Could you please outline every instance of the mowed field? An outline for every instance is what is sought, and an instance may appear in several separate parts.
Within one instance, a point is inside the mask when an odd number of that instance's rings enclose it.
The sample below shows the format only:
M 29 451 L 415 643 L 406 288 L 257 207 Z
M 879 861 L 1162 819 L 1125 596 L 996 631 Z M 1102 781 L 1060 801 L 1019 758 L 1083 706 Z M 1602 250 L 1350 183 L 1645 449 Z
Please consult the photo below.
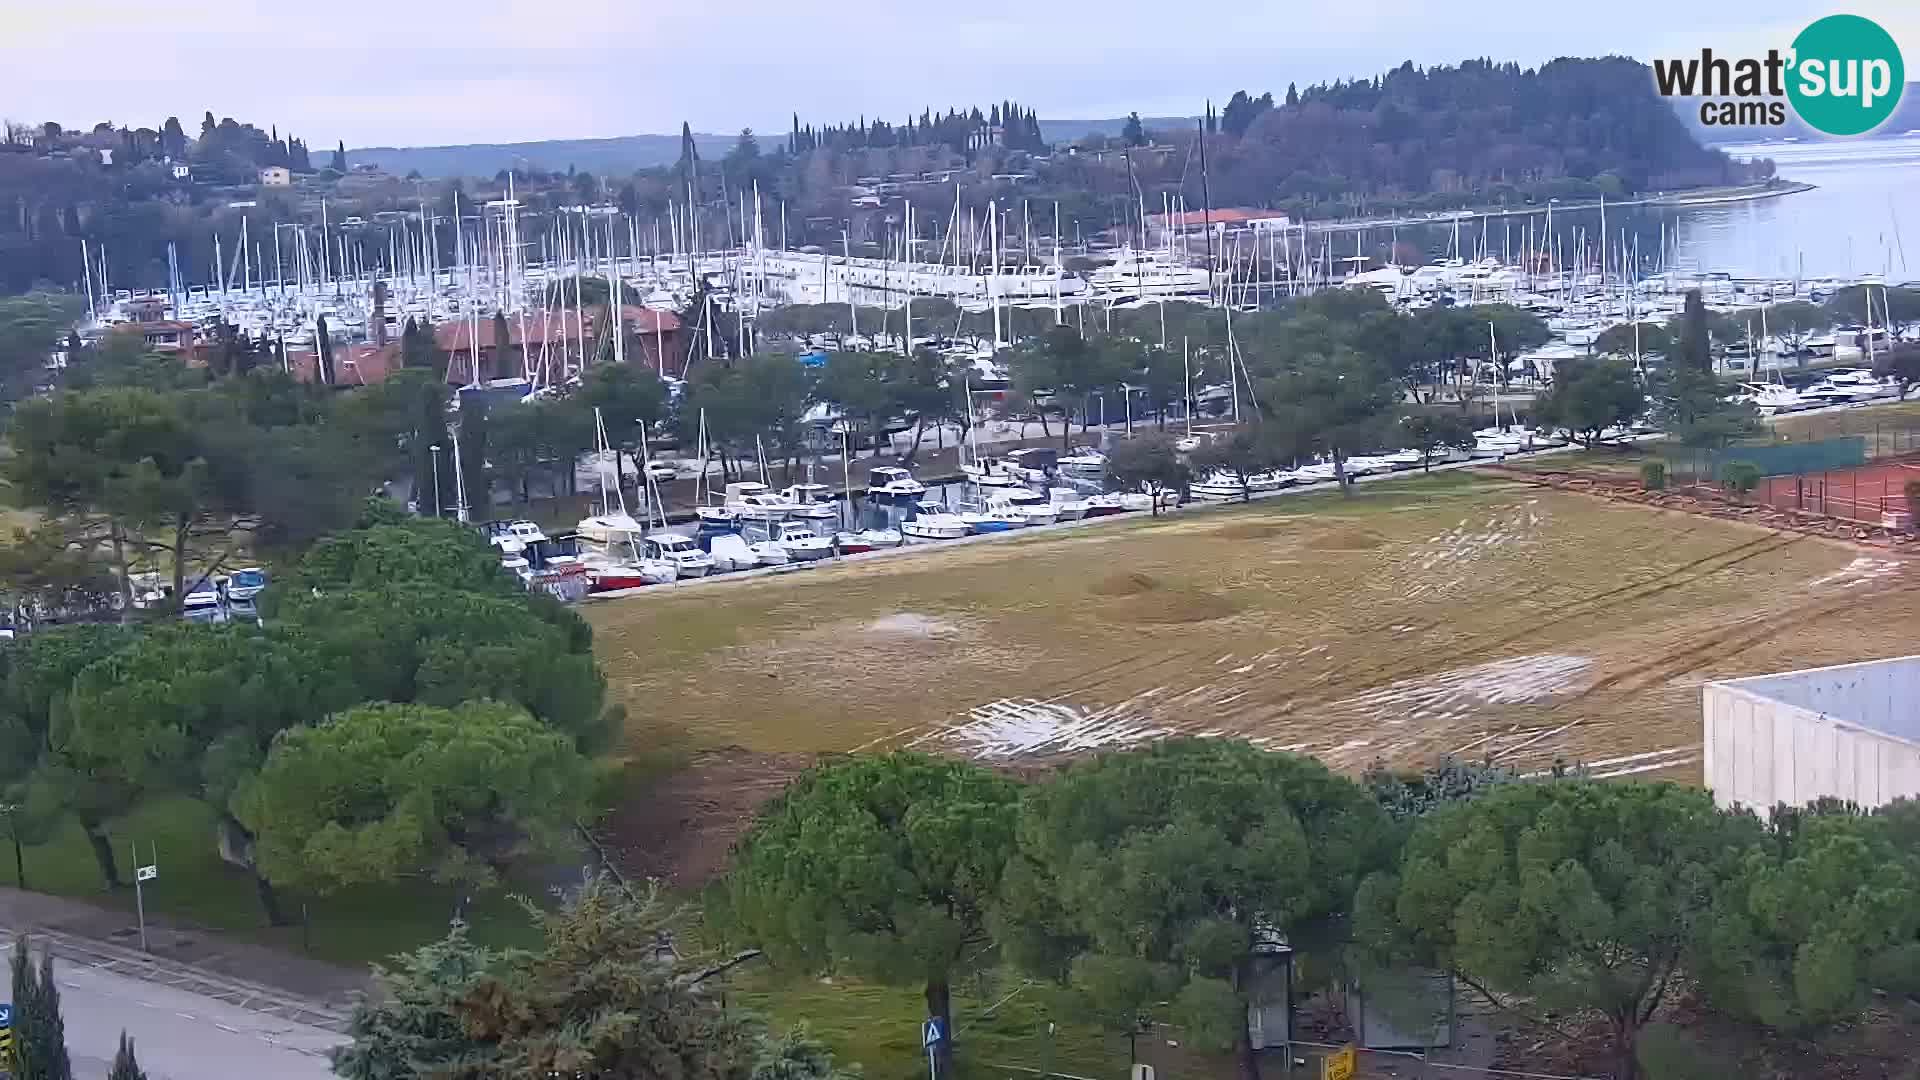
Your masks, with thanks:
M 1806 536 L 1457 475 L 1366 486 L 1351 498 L 1316 496 L 968 545 L 588 605 L 614 696 L 630 708 L 629 749 L 642 756 L 670 744 L 784 755 L 908 746 L 1005 763 L 1037 761 L 1179 733 L 1239 736 L 1357 772 L 1374 760 L 1414 767 L 1448 756 L 1491 757 L 1527 770 L 1578 762 L 1599 775 L 1651 774 L 1699 779 L 1699 685 L 1707 679 L 1911 652 L 1920 623 L 1920 591 L 1897 559 Z

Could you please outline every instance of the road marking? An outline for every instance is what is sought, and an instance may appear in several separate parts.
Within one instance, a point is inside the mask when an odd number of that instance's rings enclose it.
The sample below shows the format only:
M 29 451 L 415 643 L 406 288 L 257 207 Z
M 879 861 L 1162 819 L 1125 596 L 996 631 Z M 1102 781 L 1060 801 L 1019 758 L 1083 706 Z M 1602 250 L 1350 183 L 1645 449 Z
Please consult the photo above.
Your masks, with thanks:
M 197 1017 L 187 1013 L 175 1012 L 176 1016 L 189 1021 L 193 1021 L 197 1022 Z

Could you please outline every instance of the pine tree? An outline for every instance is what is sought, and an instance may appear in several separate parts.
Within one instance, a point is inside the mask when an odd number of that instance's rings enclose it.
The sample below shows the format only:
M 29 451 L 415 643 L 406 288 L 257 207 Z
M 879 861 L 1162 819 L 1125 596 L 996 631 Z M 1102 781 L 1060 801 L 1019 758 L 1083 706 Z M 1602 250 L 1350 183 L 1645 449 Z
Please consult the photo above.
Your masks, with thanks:
M 64 1038 L 64 1021 L 60 1014 L 59 993 L 54 979 L 51 954 L 45 954 L 37 976 L 32 967 L 27 937 L 16 938 L 11 970 L 15 1012 L 14 1025 L 15 1041 L 12 1080 L 72 1080 L 72 1070 Z
M 1285 106 L 1290 107 L 1296 107 L 1299 103 L 1299 95 L 1296 87 L 1294 83 L 1290 82 L 1288 86 L 1284 101 Z
M 344 174 L 347 170 L 346 158 L 343 139 L 338 143 L 332 159 L 331 166 L 333 170 Z
M 147 1080 L 146 1074 L 139 1066 L 135 1057 L 134 1043 L 123 1030 L 118 1048 L 107 1080 Z
M 332 345 L 325 315 L 317 316 L 315 330 L 317 354 L 316 382 L 322 385 L 331 386 L 335 384 Z

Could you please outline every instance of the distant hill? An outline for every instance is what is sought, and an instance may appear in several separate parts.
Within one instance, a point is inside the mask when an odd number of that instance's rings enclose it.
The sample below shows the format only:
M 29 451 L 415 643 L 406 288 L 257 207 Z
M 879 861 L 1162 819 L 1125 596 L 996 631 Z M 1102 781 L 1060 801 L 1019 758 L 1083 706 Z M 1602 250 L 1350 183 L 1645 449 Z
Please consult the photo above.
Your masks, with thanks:
M 1106 119 L 1066 120 L 1041 119 L 1040 124 L 1043 138 L 1050 143 L 1071 143 L 1092 134 L 1118 138 L 1126 123 L 1126 117 Z M 1142 117 L 1143 126 L 1149 130 L 1191 130 L 1198 117 Z
M 1778 128 L 1735 127 L 1731 128 L 1702 125 L 1698 121 L 1700 99 L 1673 98 L 1669 100 L 1681 118 L 1698 140 L 1705 144 L 1753 142 L 1757 139 L 1790 137 L 1803 141 L 1847 141 L 1850 137 L 1825 135 L 1803 124 L 1789 109 L 1788 123 Z M 1920 82 L 1908 82 L 1892 116 L 1867 138 L 1900 136 L 1920 128 Z
M 491 177 L 508 166 L 519 165 L 564 172 L 569 168 L 600 174 L 624 174 L 643 168 L 674 164 L 680 157 L 680 136 L 645 134 L 601 139 L 554 140 L 500 144 L 473 144 L 419 147 L 381 147 L 348 149 L 349 165 L 372 164 L 395 176 L 415 171 L 426 177 Z M 733 146 L 737 136 L 697 133 L 693 136 L 702 158 L 717 159 Z

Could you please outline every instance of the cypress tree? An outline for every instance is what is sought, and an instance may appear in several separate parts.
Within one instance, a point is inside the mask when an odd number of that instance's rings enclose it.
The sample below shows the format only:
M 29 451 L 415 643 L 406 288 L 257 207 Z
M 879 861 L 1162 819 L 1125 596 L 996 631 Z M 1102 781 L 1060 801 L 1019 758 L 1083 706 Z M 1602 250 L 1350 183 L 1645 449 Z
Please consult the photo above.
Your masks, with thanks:
M 60 1014 L 59 993 L 54 979 L 51 954 L 44 955 L 37 976 L 32 967 L 27 937 L 16 938 L 11 970 L 15 1008 L 13 1080 L 72 1080 L 72 1068 L 64 1040 L 64 1021 Z
M 147 1080 L 146 1075 L 136 1061 L 133 1042 L 123 1030 L 118 1048 L 107 1080 Z

